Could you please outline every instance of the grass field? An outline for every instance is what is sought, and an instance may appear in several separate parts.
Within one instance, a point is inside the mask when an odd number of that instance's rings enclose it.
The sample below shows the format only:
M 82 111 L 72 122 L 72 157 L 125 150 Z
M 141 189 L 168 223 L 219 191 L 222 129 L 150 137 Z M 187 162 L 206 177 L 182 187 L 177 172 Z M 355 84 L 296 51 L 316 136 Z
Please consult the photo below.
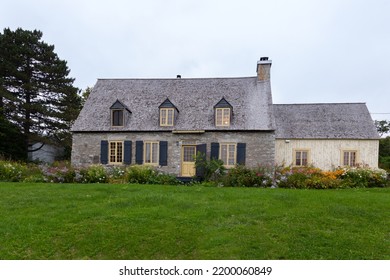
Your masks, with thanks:
M 231 259 L 390 259 L 390 189 L 304 190 L 237 188 L 216 188 L 197 186 L 105 185 L 0 183 L 0 259 Z

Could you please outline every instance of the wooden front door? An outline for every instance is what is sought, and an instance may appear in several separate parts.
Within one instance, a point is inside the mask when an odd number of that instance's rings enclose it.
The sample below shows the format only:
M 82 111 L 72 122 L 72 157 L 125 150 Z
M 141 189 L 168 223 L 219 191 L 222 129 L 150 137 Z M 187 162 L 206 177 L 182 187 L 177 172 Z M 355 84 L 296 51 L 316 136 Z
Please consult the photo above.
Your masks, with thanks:
M 182 148 L 182 153 L 181 172 L 181 176 L 186 177 L 190 177 L 195 176 L 196 171 L 195 164 L 196 146 L 194 145 L 183 145 Z

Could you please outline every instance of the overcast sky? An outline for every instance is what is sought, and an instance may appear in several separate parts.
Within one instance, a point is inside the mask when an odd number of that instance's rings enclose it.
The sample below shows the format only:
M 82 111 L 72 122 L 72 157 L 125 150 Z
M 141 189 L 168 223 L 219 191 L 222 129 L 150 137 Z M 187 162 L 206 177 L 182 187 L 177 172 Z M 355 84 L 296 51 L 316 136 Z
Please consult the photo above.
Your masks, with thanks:
M 7 27 L 14 29 L 20 27 L 27 30 L 37 29 L 43 32 L 43 40 L 55 46 L 55 51 L 60 58 L 67 61 L 76 86 L 82 89 L 95 84 L 97 78 L 174 78 L 179 73 L 184 78 L 211 77 L 236 77 L 255 76 L 256 64 L 260 57 L 267 56 L 272 60 L 271 77 L 274 103 L 366 102 L 370 113 L 389 113 L 381 115 L 373 114 L 372 118 L 377 120 L 390 119 L 390 0 L 384 0 L 240 0 L 236 1 L 224 0 L 133 0 L 68 0 L 64 1 L 48 0 L 0 0 L 0 31 Z

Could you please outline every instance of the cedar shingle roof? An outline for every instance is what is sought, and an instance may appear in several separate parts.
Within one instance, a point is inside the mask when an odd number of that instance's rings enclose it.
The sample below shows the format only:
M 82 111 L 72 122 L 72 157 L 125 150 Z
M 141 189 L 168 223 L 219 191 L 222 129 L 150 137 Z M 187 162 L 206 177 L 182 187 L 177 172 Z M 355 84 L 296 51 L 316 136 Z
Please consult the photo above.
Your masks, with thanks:
M 270 82 L 258 82 L 256 77 L 247 77 L 245 78 L 217 78 L 195 79 L 99 79 L 94 87 L 79 116 L 71 130 L 75 132 L 102 131 L 136 131 L 187 130 L 274 130 L 275 126 L 273 114 Z M 215 127 L 214 114 L 214 107 L 223 97 L 233 108 L 233 115 L 231 126 L 227 128 Z M 176 106 L 179 112 L 176 118 L 174 127 L 159 127 L 159 106 L 167 99 Z M 114 128 L 110 126 L 110 108 L 117 99 L 133 113 L 125 115 L 125 124 L 123 128 Z
M 276 127 L 276 138 L 290 139 L 370 139 L 378 139 L 379 137 L 375 127 L 365 103 L 324 103 L 322 104 L 274 104 L 274 112 Z

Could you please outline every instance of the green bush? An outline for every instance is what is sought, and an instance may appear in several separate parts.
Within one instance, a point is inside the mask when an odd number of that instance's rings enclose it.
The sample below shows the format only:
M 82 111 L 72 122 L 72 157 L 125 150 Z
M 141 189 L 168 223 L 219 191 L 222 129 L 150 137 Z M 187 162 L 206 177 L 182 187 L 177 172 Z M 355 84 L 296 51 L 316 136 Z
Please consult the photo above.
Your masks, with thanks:
M 197 174 L 200 179 L 207 181 L 218 181 L 219 179 L 225 175 L 226 169 L 224 166 L 223 161 L 219 159 L 215 159 L 207 160 L 205 154 L 200 152 L 199 151 L 196 155 L 195 160 L 195 165 L 197 170 Z
M 220 185 L 232 187 L 271 187 L 273 184 L 272 170 L 265 167 L 258 166 L 255 170 L 241 165 L 238 165 L 237 167 L 229 169 L 227 173 L 219 181 Z
M 21 163 L 8 161 L 0 161 L 0 181 L 4 181 L 17 182 L 23 181 L 28 175 L 29 169 L 25 163 Z
M 297 172 L 290 174 L 286 174 L 286 175 L 285 179 L 280 182 L 278 186 L 282 188 L 295 188 L 299 189 L 306 188 L 306 184 L 305 183 L 308 178 L 310 178 L 306 174 L 298 172 Z
M 91 165 L 85 169 L 81 169 L 80 172 L 81 177 L 79 180 L 84 183 L 107 183 L 108 181 L 108 176 L 105 168 L 101 165 Z
M 357 188 L 366 188 L 381 187 L 385 187 L 389 186 L 388 175 L 386 171 L 381 169 L 375 170 L 370 169 L 366 168 L 348 168 L 342 176 L 341 174 L 342 181 L 342 185 L 346 187 Z
M 159 172 L 150 166 L 134 165 L 127 168 L 126 173 L 127 178 L 127 182 L 131 183 L 146 184 L 158 184 L 171 185 L 175 185 L 180 183 L 174 175 Z
M 388 171 L 389 173 L 390 171 L 390 156 L 380 156 L 379 159 L 379 167 L 382 169 L 384 169 Z

